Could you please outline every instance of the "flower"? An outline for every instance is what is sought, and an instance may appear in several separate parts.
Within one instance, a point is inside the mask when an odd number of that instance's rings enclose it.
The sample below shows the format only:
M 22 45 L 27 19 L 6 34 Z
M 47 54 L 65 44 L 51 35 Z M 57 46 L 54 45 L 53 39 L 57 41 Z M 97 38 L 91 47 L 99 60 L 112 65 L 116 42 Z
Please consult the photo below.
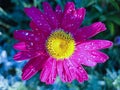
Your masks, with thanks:
M 92 25 L 79 28 L 85 16 L 86 11 L 85 8 L 81 8 L 75 9 L 74 3 L 72 2 L 68 2 L 65 6 L 64 12 L 58 4 L 54 12 L 50 5 L 46 2 L 45 3 L 44 1 L 43 6 L 44 11 L 42 12 L 37 9 L 37 8 L 33 7 L 29 8 L 25 8 L 25 13 L 32 19 L 30 23 L 30 26 L 32 30 L 16 30 L 14 33 L 14 38 L 20 41 L 14 45 L 15 50 L 16 49 L 21 51 L 14 56 L 14 59 L 18 61 L 21 60 L 30 59 L 26 65 L 24 67 L 22 71 L 22 78 L 23 80 L 27 80 L 29 79 L 39 71 L 41 71 L 40 78 L 41 81 L 46 83 L 47 84 L 53 84 L 58 74 L 63 82 L 71 82 L 76 79 L 78 82 L 82 82 L 86 80 L 88 80 L 88 76 L 82 65 L 91 66 L 91 67 L 96 65 L 97 63 L 101 63 L 105 62 L 108 58 L 108 56 L 99 50 L 106 48 L 108 48 L 112 46 L 112 42 L 111 42 L 107 40 L 92 40 L 88 38 L 90 38 L 101 32 L 106 30 L 106 29 L 105 25 L 101 22 L 97 22 L 92 24 Z

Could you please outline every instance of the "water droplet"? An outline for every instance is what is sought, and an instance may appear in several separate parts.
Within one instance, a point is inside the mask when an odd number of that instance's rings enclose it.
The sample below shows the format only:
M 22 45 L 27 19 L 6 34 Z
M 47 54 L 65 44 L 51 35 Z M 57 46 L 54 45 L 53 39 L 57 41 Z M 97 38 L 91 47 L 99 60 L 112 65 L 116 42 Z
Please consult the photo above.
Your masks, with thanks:
M 33 42 L 29 43 L 32 45 L 30 46 L 33 46 Z
M 29 33 L 24 34 L 27 36 Z
M 31 34 L 31 36 L 34 36 L 34 34 Z
M 54 17 L 51 18 L 54 19 Z

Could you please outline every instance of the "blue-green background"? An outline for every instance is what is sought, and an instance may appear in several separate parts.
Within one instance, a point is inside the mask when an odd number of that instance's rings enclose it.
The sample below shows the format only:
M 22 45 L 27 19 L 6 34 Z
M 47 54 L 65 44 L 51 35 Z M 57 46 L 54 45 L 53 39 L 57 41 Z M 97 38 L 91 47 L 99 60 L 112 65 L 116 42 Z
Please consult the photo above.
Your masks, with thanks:
M 120 90 L 120 0 L 0 0 L 0 90 Z M 13 37 L 13 34 L 14 30 L 19 29 L 29 29 L 29 23 L 30 19 L 25 15 L 24 10 L 23 12 L 24 7 L 28 7 L 35 6 L 39 8 L 40 9 L 42 9 L 42 3 L 43 1 L 47 1 L 52 5 L 53 9 L 54 9 L 57 4 L 60 4 L 62 8 L 63 8 L 67 1 L 73 1 L 75 4 L 76 8 L 82 7 L 86 7 L 87 13 L 84 22 L 83 21 L 82 26 L 89 25 L 94 22 L 98 21 L 102 21 L 106 24 L 107 30 L 92 38 L 105 39 L 112 40 L 114 44 L 113 47 L 102 51 L 106 53 L 110 56 L 110 59 L 106 62 L 102 64 L 98 64 L 97 66 L 90 68 L 92 67 L 84 67 L 88 73 L 89 75 L 89 80 L 83 83 L 79 83 L 75 80 L 71 83 L 63 83 L 58 77 L 53 85 L 46 85 L 46 84 L 39 81 L 39 73 L 29 80 L 27 81 L 22 81 L 21 78 L 21 70 L 24 65 L 27 61 L 21 62 L 17 62 L 13 60 L 13 56 L 17 51 L 14 50 L 12 46 L 16 42 Z

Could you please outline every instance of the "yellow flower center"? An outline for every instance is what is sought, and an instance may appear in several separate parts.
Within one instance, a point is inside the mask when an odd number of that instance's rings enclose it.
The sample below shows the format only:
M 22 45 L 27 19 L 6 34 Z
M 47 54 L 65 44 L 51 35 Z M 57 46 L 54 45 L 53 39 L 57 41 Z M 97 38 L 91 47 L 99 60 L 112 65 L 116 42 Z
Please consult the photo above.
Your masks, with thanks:
M 72 35 L 67 33 L 62 30 L 58 30 L 54 32 L 50 34 L 50 35 L 46 43 L 46 47 L 49 54 L 54 58 L 58 59 L 62 59 L 70 57 L 74 52 L 75 48 L 75 42 L 72 36 Z

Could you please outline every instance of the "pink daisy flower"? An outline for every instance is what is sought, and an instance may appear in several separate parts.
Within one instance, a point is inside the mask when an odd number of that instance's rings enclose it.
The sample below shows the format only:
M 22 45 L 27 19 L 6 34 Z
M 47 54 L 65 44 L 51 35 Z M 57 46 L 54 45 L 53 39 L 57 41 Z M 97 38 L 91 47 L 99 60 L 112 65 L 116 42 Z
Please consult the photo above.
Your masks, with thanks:
M 88 76 L 82 65 L 89 66 L 94 66 L 98 63 L 103 63 L 108 59 L 107 55 L 100 51 L 101 49 L 108 48 L 112 46 L 112 42 L 111 42 L 107 40 L 92 40 L 88 38 L 90 38 L 101 32 L 106 30 L 106 29 L 105 25 L 101 22 L 97 22 L 92 24 L 92 25 L 79 28 L 85 16 L 86 11 L 85 8 L 81 8 L 75 9 L 74 3 L 70 2 L 68 2 L 65 6 L 64 12 L 58 4 L 54 12 L 50 5 L 46 2 L 44 2 L 43 5 L 43 12 L 39 11 L 40 10 L 34 7 L 29 8 L 25 8 L 25 12 L 31 19 L 30 26 L 32 30 L 16 30 L 14 33 L 14 38 L 20 41 L 14 45 L 14 49 L 21 50 L 14 57 L 15 60 L 20 61 L 18 60 L 23 60 L 30 59 L 24 67 L 22 71 L 22 78 L 23 80 L 27 80 L 29 79 L 39 71 L 41 71 L 40 78 L 41 81 L 46 83 L 47 84 L 53 84 L 57 76 L 58 75 L 63 82 L 71 82 L 76 79 L 78 82 L 82 82 L 86 80 L 88 80 Z

